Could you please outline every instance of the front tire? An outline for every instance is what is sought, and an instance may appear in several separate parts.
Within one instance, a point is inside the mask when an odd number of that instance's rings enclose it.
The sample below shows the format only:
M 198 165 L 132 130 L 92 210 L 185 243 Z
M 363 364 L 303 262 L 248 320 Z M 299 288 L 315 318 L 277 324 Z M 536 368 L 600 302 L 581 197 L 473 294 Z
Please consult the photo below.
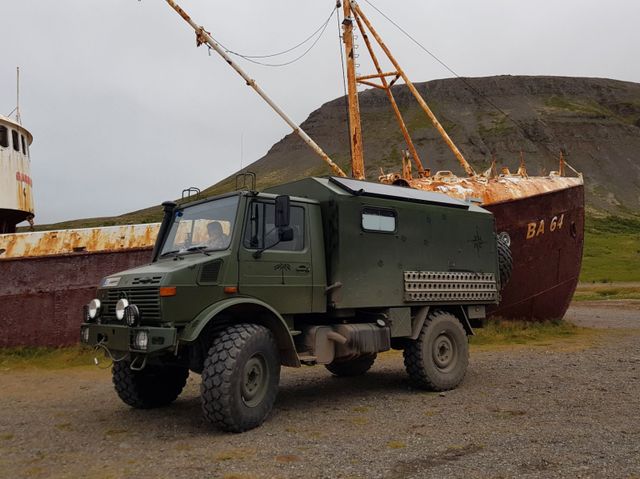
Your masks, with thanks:
M 461 323 L 453 314 L 443 311 L 435 311 L 427 318 L 417 339 L 409 342 L 404 351 L 404 363 L 411 382 L 416 387 L 433 391 L 443 391 L 453 389 L 461 383 L 466 373 L 468 362 L 468 341 L 466 333 Z
M 273 335 L 269 329 L 255 324 L 237 324 L 225 328 L 214 340 L 207 357 L 202 374 L 201 395 L 203 414 L 207 420 L 223 430 L 233 432 L 241 432 L 260 426 L 271 411 L 278 391 L 280 371 L 280 363 L 277 345 Z
M 378 354 L 373 353 L 349 360 L 332 362 L 324 367 L 334 375 L 340 377 L 351 377 L 365 374 L 372 366 Z
M 139 409 L 149 409 L 168 405 L 175 401 L 185 386 L 189 372 L 188 368 L 172 365 L 148 365 L 143 369 L 139 371 L 130 369 L 130 361 L 126 360 L 114 363 L 112 369 L 112 379 L 117 393 L 122 401 L 132 407 Z

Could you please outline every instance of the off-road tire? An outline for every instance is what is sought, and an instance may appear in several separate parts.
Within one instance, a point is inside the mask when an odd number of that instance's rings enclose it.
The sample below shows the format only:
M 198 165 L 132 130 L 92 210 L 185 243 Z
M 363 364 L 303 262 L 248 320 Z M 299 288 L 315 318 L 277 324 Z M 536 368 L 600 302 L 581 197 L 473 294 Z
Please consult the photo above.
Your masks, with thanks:
M 223 329 L 214 339 L 205 362 L 202 374 L 201 393 L 202 408 L 205 419 L 224 431 L 241 432 L 254 428 L 262 424 L 271 411 L 277 395 L 280 372 L 280 362 L 277 344 L 271 331 L 263 326 L 252 324 L 236 324 Z
M 498 237 L 497 244 L 497 248 L 500 282 L 500 287 L 503 289 L 509 281 L 511 277 L 513 266 L 513 261 L 511 253 L 510 247 L 505 241 Z
M 373 353 L 374 354 L 369 354 L 353 359 L 342 361 L 336 361 L 325 365 L 326 369 L 336 376 L 341 377 L 350 377 L 362 375 L 366 373 L 371 368 L 375 361 L 377 354 Z
M 123 402 L 132 407 L 139 409 L 148 409 L 166 406 L 175 401 L 185 386 L 189 373 L 188 368 L 171 365 L 148 365 L 140 371 L 130 369 L 130 362 L 125 360 L 114 363 L 112 369 L 112 378 L 117 394 Z
M 411 382 L 414 387 L 435 391 L 443 391 L 453 389 L 459 385 L 465 376 L 468 364 L 468 339 L 465 331 L 460 321 L 453 314 L 439 310 L 430 313 L 425 322 L 417 339 L 410 341 L 404 351 L 404 363 Z

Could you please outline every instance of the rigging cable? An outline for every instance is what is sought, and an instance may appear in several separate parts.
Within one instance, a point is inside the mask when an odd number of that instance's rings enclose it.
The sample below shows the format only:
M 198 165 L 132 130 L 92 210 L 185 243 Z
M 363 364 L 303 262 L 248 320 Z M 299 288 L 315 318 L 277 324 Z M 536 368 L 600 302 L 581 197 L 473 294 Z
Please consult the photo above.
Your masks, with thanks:
M 281 67 L 290 65 L 298 61 L 308 54 L 312 50 L 322 37 L 327 28 L 329 23 L 338 7 L 336 6 L 331 12 L 329 16 L 325 22 L 309 36 L 306 39 L 295 46 L 277 53 L 265 55 L 247 55 L 236 52 L 230 49 L 213 37 L 212 38 L 225 49 L 226 52 L 243 59 L 251 63 L 268 67 Z M 309 47 L 301 54 L 297 57 L 289 61 L 281 63 L 267 63 L 256 60 L 257 59 L 276 57 L 290 52 L 298 48 L 317 35 L 317 37 Z
M 440 64 L 458 79 L 462 81 L 468 89 L 486 101 L 491 106 L 499 112 L 516 126 L 532 143 L 541 145 L 546 151 L 554 157 L 555 155 L 548 146 L 542 143 L 539 143 L 533 140 L 530 135 L 522 125 L 494 103 L 489 97 L 477 89 L 433 53 L 429 50 L 399 25 L 377 7 L 369 0 L 363 0 L 368 4 L 382 16 L 404 34 L 408 38 Z M 543 123 L 541 119 L 537 121 Z M 552 143 L 551 139 L 548 143 Z

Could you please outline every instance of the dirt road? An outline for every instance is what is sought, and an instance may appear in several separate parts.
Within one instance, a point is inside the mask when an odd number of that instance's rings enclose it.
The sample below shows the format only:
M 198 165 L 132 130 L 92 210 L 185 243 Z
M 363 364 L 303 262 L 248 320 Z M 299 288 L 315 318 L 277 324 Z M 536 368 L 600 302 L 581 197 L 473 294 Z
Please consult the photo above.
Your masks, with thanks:
M 472 350 L 469 372 L 460 389 L 443 394 L 412 391 L 406 381 L 400 353 L 385 354 L 365 377 L 339 380 L 320 367 L 283 371 L 281 388 L 274 412 L 262 428 L 239 435 L 218 433 L 201 420 L 198 392 L 199 377 L 193 374 L 183 395 L 169 409 L 136 411 L 119 402 L 111 386 L 109 372 L 91 368 L 0 372 L 0 477 L 183 478 L 341 477 L 346 478 L 497 477 L 640 477 L 640 301 L 614 304 L 582 303 L 568 311 L 568 320 L 596 330 L 572 339 L 552 341 L 544 345 Z

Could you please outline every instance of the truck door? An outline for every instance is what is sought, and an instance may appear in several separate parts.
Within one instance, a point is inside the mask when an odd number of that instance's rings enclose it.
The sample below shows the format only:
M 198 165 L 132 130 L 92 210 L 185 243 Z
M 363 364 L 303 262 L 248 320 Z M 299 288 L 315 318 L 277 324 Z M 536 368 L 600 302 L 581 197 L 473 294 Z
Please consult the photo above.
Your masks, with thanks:
M 278 232 L 275 226 L 275 206 L 273 201 L 257 198 L 249 203 L 241 244 L 239 250 L 239 291 L 241 295 L 247 295 L 255 297 L 274 307 L 280 314 L 289 314 L 310 312 L 312 305 L 312 256 L 307 225 L 309 217 L 304 206 L 291 203 L 290 218 L 290 226 L 293 231 L 293 241 L 278 242 Z M 257 257 L 253 254 L 263 248 L 267 248 Z

